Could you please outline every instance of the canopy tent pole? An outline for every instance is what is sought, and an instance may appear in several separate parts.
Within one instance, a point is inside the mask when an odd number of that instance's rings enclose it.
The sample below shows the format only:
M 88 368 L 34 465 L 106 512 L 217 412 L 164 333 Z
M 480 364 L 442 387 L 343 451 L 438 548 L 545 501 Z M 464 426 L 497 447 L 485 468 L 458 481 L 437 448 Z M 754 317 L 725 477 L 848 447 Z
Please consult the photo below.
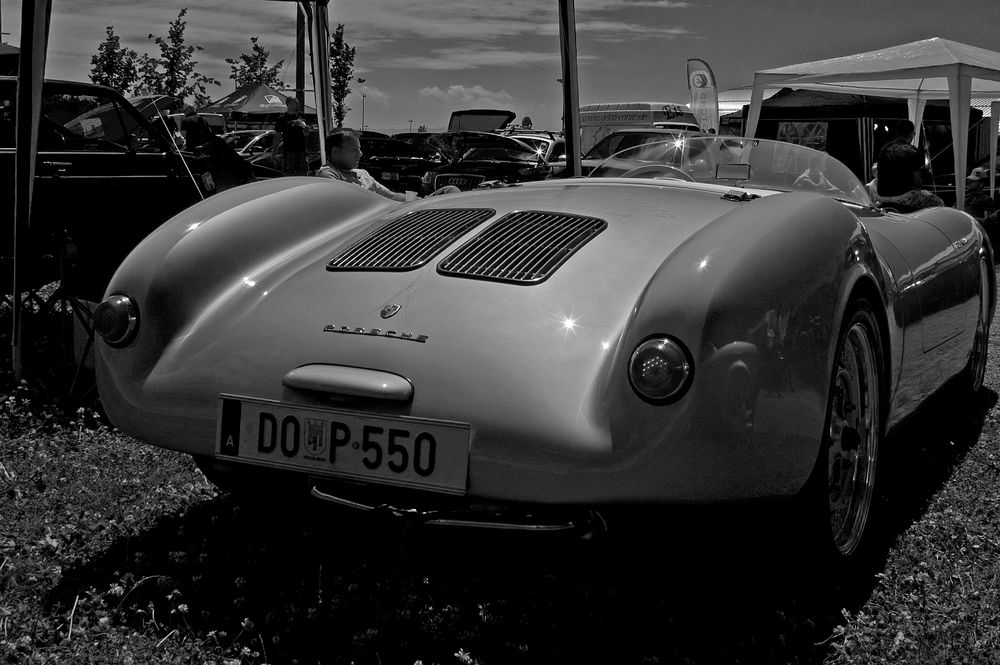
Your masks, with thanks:
M 919 143 L 919 139 L 922 125 L 922 120 L 926 106 L 926 99 L 921 98 L 919 90 L 918 90 L 915 97 L 907 98 L 908 118 L 913 124 L 916 130 L 912 143 L 915 148 Z
M 989 134 L 990 184 L 990 197 L 995 195 L 997 156 L 998 122 L 1000 124 L 1000 101 L 992 101 L 990 106 L 991 110 L 991 118 Z
M 559 18 L 560 50 L 562 69 L 562 86 L 564 129 L 567 169 L 572 177 L 582 175 L 580 148 L 579 96 L 575 18 L 575 0 L 559 0 Z
M 755 74 L 751 94 L 749 114 L 746 127 L 744 133 L 744 137 L 751 138 L 755 136 L 761 113 L 761 109 L 765 87 L 765 82 L 760 74 Z
M 953 155 L 954 159 L 956 202 L 955 207 L 960 210 L 964 209 L 966 183 L 965 178 L 967 170 L 967 148 L 969 124 L 969 110 L 971 102 L 971 80 L 968 74 L 964 73 L 961 65 L 958 65 L 956 74 L 948 77 L 949 85 L 949 107 L 951 122 Z
M 330 70 L 329 39 L 328 0 L 300 1 L 299 7 L 306 12 L 310 44 L 310 53 L 319 138 L 319 145 L 321 164 L 326 164 L 325 136 L 327 132 L 332 126 L 332 103 L 331 96 L 332 88 Z
M 31 207 L 37 147 L 37 141 L 51 8 L 50 0 L 22 0 L 21 45 L 16 102 L 15 182 L 14 203 L 12 302 L 11 360 L 15 379 L 20 380 L 22 371 L 21 298 L 20 270 L 22 261 L 18 246 L 27 236 L 30 226 Z

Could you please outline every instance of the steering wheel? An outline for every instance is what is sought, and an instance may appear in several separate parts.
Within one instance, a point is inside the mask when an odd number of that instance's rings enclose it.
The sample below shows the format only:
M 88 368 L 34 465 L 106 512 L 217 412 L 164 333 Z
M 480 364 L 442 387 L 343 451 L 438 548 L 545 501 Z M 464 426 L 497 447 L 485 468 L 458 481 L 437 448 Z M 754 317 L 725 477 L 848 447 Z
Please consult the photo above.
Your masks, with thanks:
M 635 168 L 620 175 L 619 177 L 634 177 L 655 178 L 662 177 L 678 179 L 690 182 L 695 182 L 694 178 L 685 172 L 671 166 L 656 164 L 651 164 Z

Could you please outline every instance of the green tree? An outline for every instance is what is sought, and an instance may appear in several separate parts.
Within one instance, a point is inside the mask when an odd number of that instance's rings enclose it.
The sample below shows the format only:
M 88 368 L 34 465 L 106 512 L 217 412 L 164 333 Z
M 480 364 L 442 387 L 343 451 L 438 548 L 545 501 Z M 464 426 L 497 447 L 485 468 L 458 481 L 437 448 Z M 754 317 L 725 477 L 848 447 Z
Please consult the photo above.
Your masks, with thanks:
M 244 53 L 240 55 L 239 60 L 228 58 L 224 61 L 231 66 L 231 79 L 235 80 L 236 89 L 245 85 L 262 83 L 275 88 L 280 86 L 279 73 L 284 63 L 284 59 L 273 65 L 266 64 L 271 53 L 258 43 L 258 37 L 254 36 L 250 38 L 252 45 L 252 50 L 251 54 Z
M 91 59 L 92 68 L 90 74 L 90 82 L 107 86 L 126 94 L 130 92 L 138 78 L 138 56 L 136 51 L 121 46 L 120 39 L 114 30 L 114 26 L 106 26 L 106 39 L 98 45 L 97 54 L 93 55 Z
M 351 90 L 350 85 L 353 75 L 356 49 L 348 45 L 343 39 L 344 25 L 338 24 L 330 44 L 330 64 L 331 88 L 333 99 L 333 113 L 337 128 L 342 127 L 347 114 L 351 109 L 344 103 Z
M 192 59 L 194 53 L 204 49 L 200 46 L 190 46 L 185 44 L 184 33 L 186 26 L 185 16 L 187 12 L 186 8 L 180 10 L 178 18 L 170 23 L 167 38 L 157 37 L 150 33 L 147 39 L 152 39 L 160 50 L 160 58 L 144 54 L 140 59 L 139 68 L 142 85 L 148 92 L 166 94 L 185 100 L 192 97 L 196 106 L 205 105 L 210 99 L 205 88 L 208 84 L 221 85 L 219 81 L 199 73 L 195 69 L 198 63 Z

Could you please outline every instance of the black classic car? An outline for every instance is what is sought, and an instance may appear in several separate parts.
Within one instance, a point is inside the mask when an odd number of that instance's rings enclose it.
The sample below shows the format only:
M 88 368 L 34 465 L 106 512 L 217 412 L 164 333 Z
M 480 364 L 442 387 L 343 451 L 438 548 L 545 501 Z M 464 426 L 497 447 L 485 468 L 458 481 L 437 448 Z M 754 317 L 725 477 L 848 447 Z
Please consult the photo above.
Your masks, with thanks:
M 216 190 L 208 156 L 182 155 L 119 92 L 99 85 L 47 80 L 43 85 L 30 234 L 18 241 L 23 262 L 22 285 L 28 288 L 61 277 L 77 295 L 98 301 L 115 268 L 135 245 L 165 220 Z M 16 76 L 1 76 L 0 87 L 0 200 L 14 201 Z M 6 205 L 0 216 L 0 285 L 6 292 L 11 284 L 13 247 L 13 205 Z
M 361 137 L 362 156 L 359 166 L 365 170 L 384 186 L 398 192 L 411 191 L 420 192 L 422 176 L 428 171 L 440 166 L 442 162 L 439 151 L 433 149 L 390 138 L 371 138 Z
M 549 165 L 532 146 L 518 139 L 485 132 L 445 132 L 434 137 L 428 142 L 439 149 L 446 161 L 443 165 L 424 174 L 421 186 L 421 194 L 426 195 L 444 186 L 455 186 L 462 190 L 470 190 L 494 182 L 505 184 L 546 179 L 549 173 Z

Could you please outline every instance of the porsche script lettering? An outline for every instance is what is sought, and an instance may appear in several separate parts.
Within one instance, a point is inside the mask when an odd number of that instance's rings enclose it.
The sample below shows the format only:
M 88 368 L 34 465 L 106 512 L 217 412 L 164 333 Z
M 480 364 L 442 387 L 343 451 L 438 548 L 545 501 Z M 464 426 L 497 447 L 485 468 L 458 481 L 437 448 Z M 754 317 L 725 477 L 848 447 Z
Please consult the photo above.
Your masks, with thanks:
M 374 336 L 391 338 L 422 343 L 426 343 L 429 336 L 410 332 L 387 329 L 359 327 L 345 326 L 340 326 L 332 324 L 327 324 L 322 331 L 332 333 Z

